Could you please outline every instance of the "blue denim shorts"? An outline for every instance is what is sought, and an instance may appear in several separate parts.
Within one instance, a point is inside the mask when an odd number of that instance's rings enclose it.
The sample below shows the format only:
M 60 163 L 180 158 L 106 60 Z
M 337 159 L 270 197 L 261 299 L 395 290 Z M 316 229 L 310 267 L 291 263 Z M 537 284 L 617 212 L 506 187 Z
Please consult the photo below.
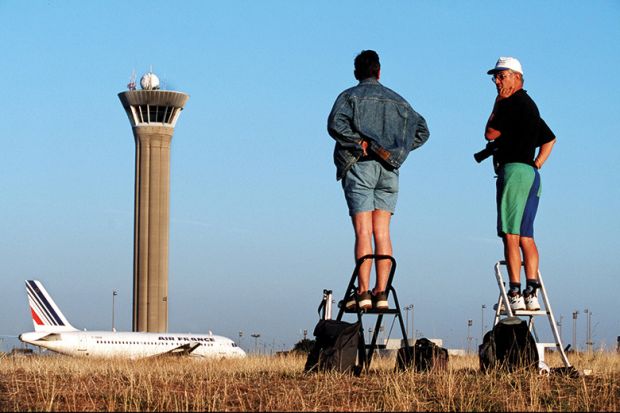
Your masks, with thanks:
M 376 209 L 387 211 L 393 213 L 397 202 L 399 186 L 399 174 L 398 169 L 391 170 L 385 167 L 379 162 L 375 160 L 357 161 L 346 173 L 342 180 L 342 184 L 346 201 L 348 206 L 350 217 L 360 212 L 373 211 Z

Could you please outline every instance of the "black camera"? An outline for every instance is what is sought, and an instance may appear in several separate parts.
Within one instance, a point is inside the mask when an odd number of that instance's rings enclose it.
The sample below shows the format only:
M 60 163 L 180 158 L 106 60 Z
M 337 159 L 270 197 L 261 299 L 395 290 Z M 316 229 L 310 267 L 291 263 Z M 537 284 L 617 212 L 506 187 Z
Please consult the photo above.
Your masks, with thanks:
M 496 141 L 491 141 L 486 144 L 486 145 L 484 149 L 474 154 L 474 157 L 477 163 L 479 163 L 486 159 L 492 155 L 496 152 L 498 148 L 496 143 L 494 142 Z

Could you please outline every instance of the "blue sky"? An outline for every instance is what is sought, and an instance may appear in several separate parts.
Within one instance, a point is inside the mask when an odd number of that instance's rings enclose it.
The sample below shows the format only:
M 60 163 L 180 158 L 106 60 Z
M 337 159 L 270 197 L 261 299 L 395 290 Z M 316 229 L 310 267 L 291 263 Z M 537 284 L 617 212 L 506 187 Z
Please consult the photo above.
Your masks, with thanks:
M 3 284 L 0 303 L 0 335 L 32 330 L 25 294 L 24 279 L 41 279 L 75 327 L 93 329 L 111 329 L 112 291 L 116 288 L 116 329 L 130 330 L 133 258 L 134 143 L 129 122 L 116 95 L 125 89 L 133 69 L 140 75 L 152 69 L 161 78 L 163 87 L 191 95 L 175 130 L 171 152 L 169 291 L 170 330 L 176 332 L 212 332 L 240 340 L 243 347 L 253 349 L 252 333 L 257 333 L 265 350 L 288 348 L 313 329 L 323 289 L 331 289 L 340 300 L 353 270 L 353 232 L 332 159 L 333 141 L 326 132 L 326 118 L 338 93 L 354 84 L 353 59 L 362 49 L 374 49 L 381 55 L 382 83 L 404 96 L 427 121 L 432 135 L 426 145 L 411 154 L 401 170 L 401 193 L 391 227 L 397 268 L 395 284 L 401 306 L 414 304 L 414 328 L 420 336 L 443 338 L 446 348 L 467 347 L 467 320 L 472 319 L 471 335 L 479 341 L 484 312 L 485 332 L 490 326 L 498 291 L 492 267 L 502 256 L 501 242 L 495 235 L 494 180 L 491 163 L 475 164 L 472 154 L 484 147 L 483 132 L 496 92 L 486 72 L 501 55 L 518 57 L 525 71 L 525 87 L 559 140 L 542 171 L 543 193 L 536 224 L 541 270 L 557 320 L 562 317 L 564 345 L 572 343 L 572 312 L 578 309 L 577 342 L 583 348 L 586 331 L 585 308 L 591 311 L 594 346 L 614 347 L 620 328 L 617 310 L 620 195 L 617 184 L 619 144 L 620 1 L 524 1 L 510 7 L 506 2 L 402 1 L 184 1 L 0 1 L 3 97 L 0 101 L 1 172 L 0 177 L 0 259 Z M 545 319 L 535 322 L 542 335 L 550 329 Z

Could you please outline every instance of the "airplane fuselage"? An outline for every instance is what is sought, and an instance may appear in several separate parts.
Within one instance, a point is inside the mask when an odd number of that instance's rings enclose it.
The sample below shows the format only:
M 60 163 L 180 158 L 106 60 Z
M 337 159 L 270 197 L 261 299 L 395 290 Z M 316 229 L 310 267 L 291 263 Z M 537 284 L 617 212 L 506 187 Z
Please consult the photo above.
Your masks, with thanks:
M 74 356 L 109 357 L 123 357 L 138 358 L 169 354 L 183 354 L 198 357 L 223 358 L 236 358 L 246 356 L 245 352 L 231 340 L 225 337 L 209 334 L 186 334 L 92 331 L 71 331 L 54 333 L 38 332 L 22 333 L 19 340 L 62 354 Z

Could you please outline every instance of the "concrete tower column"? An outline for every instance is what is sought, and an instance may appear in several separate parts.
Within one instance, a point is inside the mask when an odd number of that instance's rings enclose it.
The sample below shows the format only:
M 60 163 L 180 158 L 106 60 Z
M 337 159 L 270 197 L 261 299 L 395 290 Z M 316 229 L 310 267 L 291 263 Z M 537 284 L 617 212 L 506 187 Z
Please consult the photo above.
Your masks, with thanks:
M 179 92 L 149 89 L 137 91 L 132 89 L 118 94 L 131 123 L 136 146 L 135 159 L 135 184 L 134 265 L 133 320 L 132 327 L 133 331 L 148 332 L 168 332 L 168 250 L 169 228 L 170 158 L 170 146 L 176 122 L 189 96 Z

